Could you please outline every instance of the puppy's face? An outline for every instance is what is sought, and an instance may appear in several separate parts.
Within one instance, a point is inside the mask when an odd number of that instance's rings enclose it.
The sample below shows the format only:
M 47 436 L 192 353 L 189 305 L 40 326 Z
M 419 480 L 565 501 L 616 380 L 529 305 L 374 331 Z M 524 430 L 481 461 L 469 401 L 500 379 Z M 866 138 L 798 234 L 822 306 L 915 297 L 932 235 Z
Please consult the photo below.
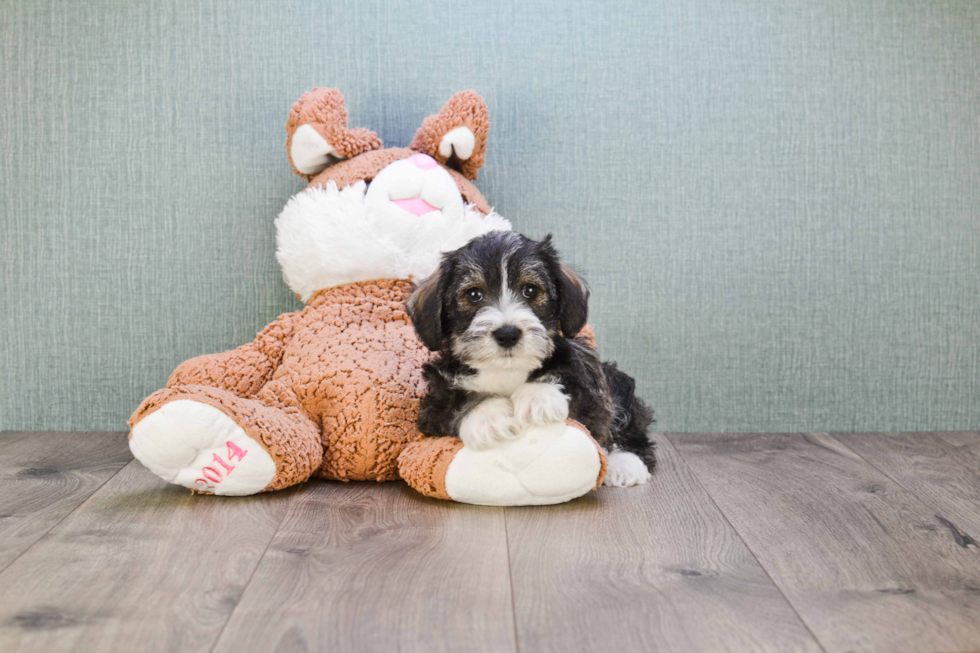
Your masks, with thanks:
M 408 310 L 421 340 L 433 351 L 448 347 L 457 359 L 476 369 L 497 365 L 533 369 L 551 354 L 558 336 L 574 337 L 586 322 L 588 291 L 580 278 L 560 262 L 549 237 L 539 243 L 514 232 L 491 232 L 446 255 L 436 273 L 418 287 L 409 302 Z

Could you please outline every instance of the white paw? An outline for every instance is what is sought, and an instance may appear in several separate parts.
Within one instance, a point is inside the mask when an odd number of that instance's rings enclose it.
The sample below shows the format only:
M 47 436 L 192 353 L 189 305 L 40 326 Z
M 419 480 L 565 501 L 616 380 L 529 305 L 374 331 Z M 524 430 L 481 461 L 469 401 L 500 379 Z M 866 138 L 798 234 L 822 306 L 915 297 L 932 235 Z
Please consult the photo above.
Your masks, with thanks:
M 511 399 L 513 403 L 515 418 L 523 425 L 541 425 L 556 422 L 563 422 L 568 418 L 569 406 L 568 398 L 557 385 L 545 383 L 524 383 L 512 394 Z
M 459 431 L 460 438 L 466 447 L 471 447 L 476 450 L 481 450 L 491 448 L 497 445 L 517 438 L 521 431 L 520 426 L 514 416 L 513 404 L 510 399 L 503 397 L 495 397 L 484 401 L 471 410 L 461 421 Z
M 303 174 L 308 175 L 316 174 L 342 159 L 334 147 L 321 137 L 319 133 L 309 124 L 305 124 L 297 128 L 292 137 L 290 153 L 294 167 Z
M 276 475 L 276 464 L 266 450 L 248 436 L 232 418 L 213 406 L 191 400 L 178 400 L 167 404 L 143 419 L 133 427 L 130 448 L 135 458 L 157 475 L 169 482 L 208 493 L 239 496 L 257 493 L 266 488 Z
M 444 157 L 450 157 L 454 151 L 457 157 L 461 160 L 468 160 L 472 155 L 475 148 L 475 137 L 472 131 L 468 127 L 459 126 L 444 135 L 440 142 L 439 149 L 439 153 Z
M 635 454 L 623 451 L 614 451 L 607 456 L 607 470 L 603 484 L 614 487 L 627 487 L 640 484 L 645 484 L 652 477 L 643 461 Z

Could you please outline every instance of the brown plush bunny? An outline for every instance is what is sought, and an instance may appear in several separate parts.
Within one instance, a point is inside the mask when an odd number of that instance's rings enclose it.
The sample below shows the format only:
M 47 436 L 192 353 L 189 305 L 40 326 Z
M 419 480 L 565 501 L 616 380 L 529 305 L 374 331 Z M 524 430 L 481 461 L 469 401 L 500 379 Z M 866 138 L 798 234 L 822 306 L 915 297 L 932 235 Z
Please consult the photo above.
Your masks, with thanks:
M 508 222 L 492 211 L 473 183 L 484 160 L 489 123 L 484 100 L 471 90 L 456 94 L 438 114 L 426 119 L 409 148 L 383 148 L 379 137 L 365 129 L 349 129 L 342 96 L 336 89 L 314 89 L 294 104 L 287 123 L 287 150 L 295 171 L 309 180 L 309 187 L 289 201 L 277 220 L 277 256 L 288 284 L 307 307 L 281 316 L 249 343 L 227 353 L 199 356 L 178 366 L 164 388 L 145 399 L 130 420 L 130 446 L 137 459 L 165 480 L 209 494 L 244 495 L 287 487 L 315 476 L 336 480 L 387 481 L 402 478 L 425 495 L 474 503 L 504 505 L 555 503 L 578 497 L 601 483 L 606 459 L 581 425 L 561 423 L 531 428 L 518 439 L 491 450 L 469 451 L 456 438 L 424 438 L 415 425 L 422 392 L 421 367 L 431 354 L 419 343 L 403 307 L 415 283 L 435 270 L 441 255 L 488 231 L 511 229 Z

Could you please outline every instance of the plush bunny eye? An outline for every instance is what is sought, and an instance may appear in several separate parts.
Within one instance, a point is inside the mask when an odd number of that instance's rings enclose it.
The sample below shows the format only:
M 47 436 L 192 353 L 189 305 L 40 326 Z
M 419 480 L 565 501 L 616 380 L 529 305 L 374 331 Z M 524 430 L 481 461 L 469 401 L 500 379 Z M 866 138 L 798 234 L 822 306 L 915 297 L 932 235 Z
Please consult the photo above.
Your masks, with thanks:
M 465 292 L 465 296 L 469 302 L 474 304 L 478 303 L 483 300 L 484 294 L 480 289 L 473 287 L 475 288 L 471 288 Z
M 538 287 L 533 284 L 525 284 L 522 289 L 522 293 L 523 297 L 529 300 L 534 300 L 538 295 L 539 291 Z

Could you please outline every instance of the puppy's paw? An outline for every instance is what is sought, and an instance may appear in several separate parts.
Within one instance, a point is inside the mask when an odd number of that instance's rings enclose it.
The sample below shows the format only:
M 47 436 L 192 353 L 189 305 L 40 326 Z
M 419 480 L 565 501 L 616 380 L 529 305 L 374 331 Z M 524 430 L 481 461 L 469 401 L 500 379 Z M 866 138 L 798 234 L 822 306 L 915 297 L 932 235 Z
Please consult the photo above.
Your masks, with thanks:
M 494 397 L 484 401 L 471 410 L 461 421 L 459 429 L 459 435 L 465 446 L 478 450 L 487 449 L 516 438 L 522 430 L 520 425 L 514 416 L 514 407 L 512 401 L 505 397 Z
M 643 461 L 635 454 L 623 451 L 614 451 L 607 456 L 607 470 L 603 484 L 614 487 L 627 487 L 646 483 L 652 477 Z
M 524 383 L 512 395 L 511 399 L 513 403 L 515 419 L 523 425 L 541 425 L 556 422 L 563 422 L 568 418 L 569 408 L 568 398 L 557 385 L 546 383 Z

